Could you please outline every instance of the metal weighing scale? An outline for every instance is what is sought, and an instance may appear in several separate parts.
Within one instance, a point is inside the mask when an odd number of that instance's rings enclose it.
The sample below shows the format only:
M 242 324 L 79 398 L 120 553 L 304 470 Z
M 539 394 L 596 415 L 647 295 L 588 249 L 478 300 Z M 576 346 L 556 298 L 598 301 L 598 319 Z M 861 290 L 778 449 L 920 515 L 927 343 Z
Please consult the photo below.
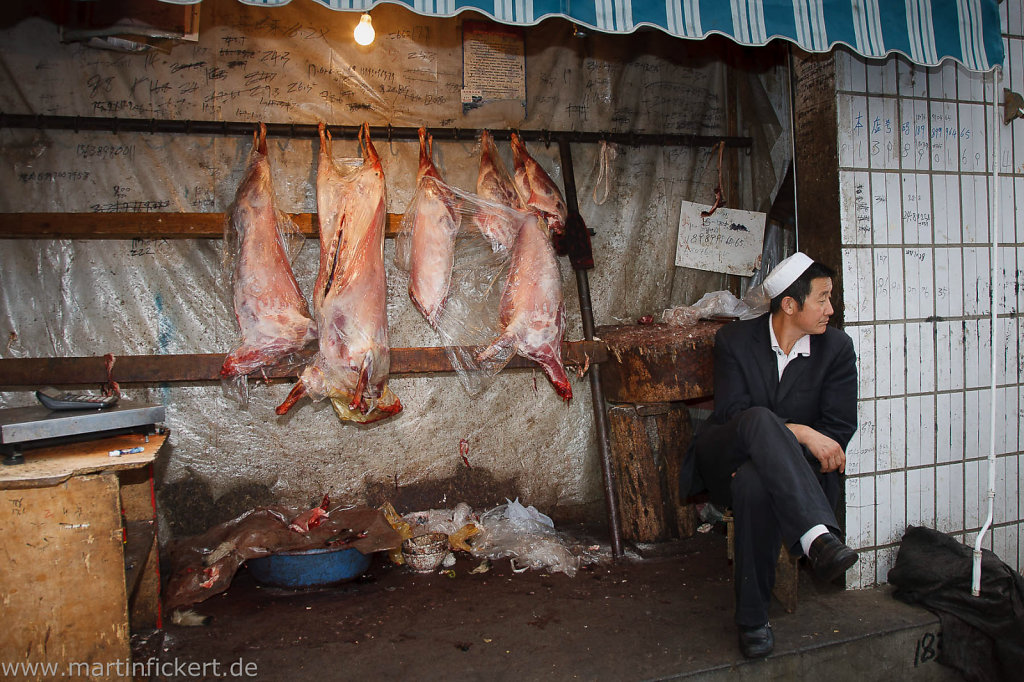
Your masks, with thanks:
M 64 410 L 52 411 L 41 405 L 13 408 L 0 408 L 0 453 L 4 456 L 3 465 L 20 464 L 24 462 L 22 451 L 29 448 L 52 446 L 130 433 L 149 435 L 157 432 L 156 424 L 165 421 L 165 407 L 135 403 L 123 400 L 115 406 L 101 409 Z

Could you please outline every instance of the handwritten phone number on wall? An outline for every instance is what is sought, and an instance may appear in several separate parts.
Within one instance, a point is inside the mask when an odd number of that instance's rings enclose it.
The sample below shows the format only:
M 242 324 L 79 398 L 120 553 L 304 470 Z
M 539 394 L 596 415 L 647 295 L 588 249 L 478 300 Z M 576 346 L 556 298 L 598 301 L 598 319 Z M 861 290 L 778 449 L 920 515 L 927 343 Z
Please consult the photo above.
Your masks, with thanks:
M 84 181 L 88 179 L 90 175 L 90 171 L 82 171 L 74 170 L 72 171 L 34 172 L 18 173 L 18 180 L 23 183 L 27 184 L 35 182 L 54 182 L 59 180 L 80 181 Z
M 79 158 L 88 159 L 96 158 L 103 159 L 107 159 L 124 158 L 130 160 L 134 160 L 136 150 L 135 145 L 104 145 L 80 144 L 76 146 L 76 154 Z

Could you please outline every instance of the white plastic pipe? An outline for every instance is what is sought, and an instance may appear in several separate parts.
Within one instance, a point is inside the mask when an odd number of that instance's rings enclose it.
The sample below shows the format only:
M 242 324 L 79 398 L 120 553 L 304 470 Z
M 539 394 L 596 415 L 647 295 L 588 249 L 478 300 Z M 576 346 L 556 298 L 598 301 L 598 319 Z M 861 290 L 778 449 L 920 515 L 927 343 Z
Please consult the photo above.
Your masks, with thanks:
M 998 300 L 1000 283 L 998 266 L 999 222 L 999 173 L 1000 151 L 1000 130 L 1002 123 L 999 114 L 998 98 L 1001 69 L 997 67 L 991 71 L 993 100 L 992 117 L 993 140 L 992 167 L 993 188 L 991 193 L 992 205 L 990 228 L 991 240 L 991 375 L 990 392 L 991 396 L 990 447 L 988 458 L 988 507 L 987 518 L 977 536 L 973 553 L 972 584 L 972 596 L 980 596 L 982 549 L 983 540 L 993 521 L 996 477 L 996 448 L 997 380 Z

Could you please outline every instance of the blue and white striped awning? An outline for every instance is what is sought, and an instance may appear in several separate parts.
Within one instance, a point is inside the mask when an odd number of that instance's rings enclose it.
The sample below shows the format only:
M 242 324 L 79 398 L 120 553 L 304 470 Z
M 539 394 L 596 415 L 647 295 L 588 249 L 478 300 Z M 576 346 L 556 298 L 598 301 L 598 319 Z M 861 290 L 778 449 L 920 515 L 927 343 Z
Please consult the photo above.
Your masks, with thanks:
M 760 46 L 776 38 L 789 40 L 808 52 L 827 52 L 837 44 L 845 44 L 866 57 L 883 57 L 895 51 L 922 65 L 932 66 L 949 57 L 976 71 L 986 71 L 1003 63 L 1003 49 L 997 0 L 313 0 L 331 9 L 342 11 L 365 11 L 382 2 L 401 4 L 422 15 L 451 16 L 465 10 L 475 10 L 507 25 L 532 25 L 550 17 L 562 17 L 586 27 L 608 33 L 630 33 L 642 26 L 655 27 L 680 38 L 701 39 L 711 34 L 723 34 L 741 45 Z M 249 5 L 270 7 L 288 4 L 291 0 L 238 0 Z M 178 4 L 196 4 L 202 0 L 162 0 Z

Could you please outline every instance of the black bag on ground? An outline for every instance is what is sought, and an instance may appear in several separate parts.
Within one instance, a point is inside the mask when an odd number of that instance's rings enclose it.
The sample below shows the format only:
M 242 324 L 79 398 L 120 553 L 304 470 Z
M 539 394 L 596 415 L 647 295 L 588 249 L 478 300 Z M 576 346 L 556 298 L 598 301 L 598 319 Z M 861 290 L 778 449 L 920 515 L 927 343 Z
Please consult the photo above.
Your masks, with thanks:
M 895 587 L 894 597 L 909 604 L 924 606 L 939 616 L 942 629 L 942 646 L 937 661 L 956 669 L 969 681 L 1017 680 L 1024 669 L 1024 578 L 987 549 L 983 550 L 980 597 L 971 595 L 973 549 L 938 531 L 922 527 L 909 526 L 904 534 L 895 564 L 888 574 L 888 582 Z

